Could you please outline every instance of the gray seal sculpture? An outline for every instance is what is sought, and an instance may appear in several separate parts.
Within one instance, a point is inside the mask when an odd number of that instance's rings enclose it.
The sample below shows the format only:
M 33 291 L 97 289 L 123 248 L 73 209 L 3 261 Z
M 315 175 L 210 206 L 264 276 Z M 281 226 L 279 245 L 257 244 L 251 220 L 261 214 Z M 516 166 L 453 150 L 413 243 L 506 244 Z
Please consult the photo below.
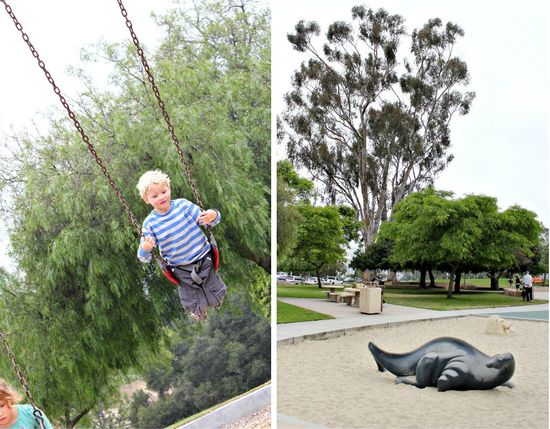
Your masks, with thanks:
M 491 357 L 464 341 L 453 337 L 441 337 L 426 343 L 412 352 L 399 354 L 390 353 L 382 350 L 370 341 L 368 347 L 374 358 L 380 372 L 387 370 L 397 376 L 395 384 L 401 383 L 413 385 L 420 388 L 431 386 L 437 387 L 438 391 L 457 390 L 485 390 L 492 389 L 500 385 L 513 388 L 513 383 L 509 382 L 514 373 L 515 363 L 513 355 L 509 353 L 498 354 Z

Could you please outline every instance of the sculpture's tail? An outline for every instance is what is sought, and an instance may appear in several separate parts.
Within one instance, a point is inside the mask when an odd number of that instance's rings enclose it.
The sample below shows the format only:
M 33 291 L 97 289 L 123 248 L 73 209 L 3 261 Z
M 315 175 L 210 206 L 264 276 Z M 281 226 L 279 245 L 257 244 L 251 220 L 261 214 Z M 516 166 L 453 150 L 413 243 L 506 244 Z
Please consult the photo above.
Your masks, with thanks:
M 375 360 L 379 371 L 382 372 L 386 370 L 397 376 L 406 376 L 415 374 L 416 366 L 420 357 L 417 357 L 415 353 L 397 354 L 389 353 L 384 351 L 371 342 L 369 342 L 368 347 Z
M 383 372 L 385 372 L 385 368 L 376 360 L 376 356 L 379 352 L 383 352 L 377 346 L 370 342 L 369 342 L 368 346 L 370 351 L 374 358 L 377 366 L 378 371 Z

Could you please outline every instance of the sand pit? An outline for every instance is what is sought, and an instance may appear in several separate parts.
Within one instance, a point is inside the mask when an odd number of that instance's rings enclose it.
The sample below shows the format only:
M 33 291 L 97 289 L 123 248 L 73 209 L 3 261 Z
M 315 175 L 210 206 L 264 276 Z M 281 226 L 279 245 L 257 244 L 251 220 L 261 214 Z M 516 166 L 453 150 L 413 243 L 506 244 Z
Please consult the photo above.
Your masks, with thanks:
M 482 428 L 548 428 L 548 323 L 512 320 L 514 333 L 505 336 L 485 334 L 487 317 L 463 317 L 433 321 L 417 322 L 386 328 L 374 328 L 327 340 L 309 341 L 278 347 L 278 412 L 330 428 L 417 428 L 421 429 Z M 439 336 L 452 336 L 463 339 L 489 355 L 511 351 L 516 361 L 516 371 L 511 380 L 516 386 L 513 390 L 503 387 L 485 391 L 457 391 L 439 392 L 434 388 L 419 389 L 413 386 L 394 384 L 394 376 L 387 372 L 379 373 L 367 346 L 370 340 L 383 349 L 393 352 L 408 352 L 428 341 Z

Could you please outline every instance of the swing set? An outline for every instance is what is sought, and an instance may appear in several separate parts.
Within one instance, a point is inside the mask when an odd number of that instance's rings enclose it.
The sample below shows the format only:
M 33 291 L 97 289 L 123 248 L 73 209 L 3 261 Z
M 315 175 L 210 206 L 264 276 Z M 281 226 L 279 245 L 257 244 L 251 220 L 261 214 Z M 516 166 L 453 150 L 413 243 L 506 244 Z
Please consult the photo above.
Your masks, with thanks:
M 143 237 L 143 234 L 134 214 L 115 183 L 96 150 L 53 78 L 31 41 L 27 33 L 23 31 L 23 27 L 18 20 L 9 4 L 4 0 L 0 0 L 4 7 L 6 12 L 11 18 L 16 28 L 19 32 L 53 89 L 88 149 L 93 156 L 114 192 L 138 235 Z M 190 167 L 181 148 L 173 126 L 146 58 L 122 0 L 116 0 L 123 18 L 128 29 L 149 82 L 165 121 L 180 160 L 183 166 L 185 176 L 191 188 L 196 204 L 204 211 L 203 204 L 191 173 Z M 29 401 L 33 407 L 33 412 L 35 419 L 42 429 L 45 429 L 44 419 L 41 412 L 36 406 L 22 372 L 16 362 L 15 357 L 10 348 L 7 339 L 7 335 L 0 330 L 0 339 L 4 350 L 8 356 Z M 210 225 L 205 226 L 208 232 L 211 249 L 211 256 L 215 270 L 219 269 L 219 250 Z M 172 269 L 157 250 L 155 257 L 164 276 L 173 283 L 179 285 L 173 273 Z

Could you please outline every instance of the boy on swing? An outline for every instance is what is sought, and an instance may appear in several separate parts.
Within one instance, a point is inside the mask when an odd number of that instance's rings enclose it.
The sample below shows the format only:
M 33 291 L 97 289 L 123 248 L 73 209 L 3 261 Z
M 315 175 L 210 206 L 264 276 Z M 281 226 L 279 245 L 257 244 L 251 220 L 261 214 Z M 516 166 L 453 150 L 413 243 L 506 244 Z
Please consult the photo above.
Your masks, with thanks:
M 143 262 L 147 263 L 151 261 L 151 253 L 154 247 L 158 246 L 160 254 L 179 283 L 178 289 L 181 303 L 185 310 L 189 311 L 192 318 L 196 320 L 205 320 L 207 307 L 220 307 L 227 291 L 227 287 L 215 271 L 210 253 L 211 249 L 210 243 L 200 228 L 201 225 L 217 225 L 222 217 L 217 210 L 202 211 L 198 206 L 183 198 L 171 200 L 169 177 L 158 169 L 143 174 L 139 180 L 137 187 L 143 200 L 154 208 L 144 221 L 142 229 L 143 236 L 138 249 L 138 258 Z

